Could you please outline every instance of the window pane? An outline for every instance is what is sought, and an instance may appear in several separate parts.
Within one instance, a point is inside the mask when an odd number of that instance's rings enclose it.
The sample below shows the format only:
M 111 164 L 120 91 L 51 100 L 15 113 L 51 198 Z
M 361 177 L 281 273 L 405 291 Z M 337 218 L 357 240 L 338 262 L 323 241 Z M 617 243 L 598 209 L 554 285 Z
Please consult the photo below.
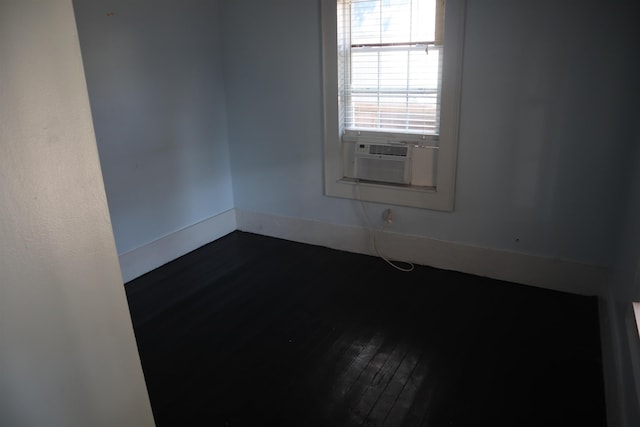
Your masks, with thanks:
M 393 43 L 411 41 L 433 41 L 435 37 L 435 13 L 436 9 L 435 0 L 365 0 L 352 2 L 351 21 L 352 28 L 351 38 L 352 44 Z
M 346 128 L 388 130 L 419 133 L 438 133 L 438 110 L 441 61 L 440 49 L 433 46 L 435 31 L 435 0 L 356 0 L 351 3 L 350 66 L 345 75 L 341 97 Z

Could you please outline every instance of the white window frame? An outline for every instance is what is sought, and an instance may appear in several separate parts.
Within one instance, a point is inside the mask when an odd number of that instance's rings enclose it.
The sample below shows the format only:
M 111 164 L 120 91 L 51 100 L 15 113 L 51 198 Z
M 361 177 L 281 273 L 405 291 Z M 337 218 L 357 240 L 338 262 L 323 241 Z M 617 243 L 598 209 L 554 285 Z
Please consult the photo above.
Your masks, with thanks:
M 436 183 L 435 187 L 402 186 L 360 181 L 346 178 L 344 163 L 343 144 L 340 133 L 338 97 L 337 31 L 337 0 L 321 0 L 322 24 L 322 39 L 324 106 L 324 126 L 325 194 L 329 196 L 445 211 L 453 211 L 457 153 L 464 34 L 465 0 L 446 0 L 445 5 L 442 92 L 440 114 L 440 133 L 438 137 L 437 162 L 435 174 Z M 380 132 L 381 136 L 395 136 Z

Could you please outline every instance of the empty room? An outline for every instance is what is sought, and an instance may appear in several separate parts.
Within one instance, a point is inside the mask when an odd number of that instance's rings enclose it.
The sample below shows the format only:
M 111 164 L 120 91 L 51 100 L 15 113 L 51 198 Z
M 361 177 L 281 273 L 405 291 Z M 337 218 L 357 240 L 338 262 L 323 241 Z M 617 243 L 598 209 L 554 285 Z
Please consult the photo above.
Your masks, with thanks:
M 55 0 L 0 1 L 0 422 L 2 426 L 261 426 L 635 426 L 640 424 L 640 288 L 640 52 L 636 2 L 498 0 Z

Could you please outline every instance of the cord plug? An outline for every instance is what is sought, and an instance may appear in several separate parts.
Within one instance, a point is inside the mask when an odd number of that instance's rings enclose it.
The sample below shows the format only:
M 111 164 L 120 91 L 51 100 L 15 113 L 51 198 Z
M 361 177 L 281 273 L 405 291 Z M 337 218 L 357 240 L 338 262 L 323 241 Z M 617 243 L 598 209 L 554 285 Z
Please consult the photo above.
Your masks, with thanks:
M 382 216 L 383 221 L 388 224 L 392 224 L 393 220 L 393 214 L 391 209 L 387 209 L 383 211 Z

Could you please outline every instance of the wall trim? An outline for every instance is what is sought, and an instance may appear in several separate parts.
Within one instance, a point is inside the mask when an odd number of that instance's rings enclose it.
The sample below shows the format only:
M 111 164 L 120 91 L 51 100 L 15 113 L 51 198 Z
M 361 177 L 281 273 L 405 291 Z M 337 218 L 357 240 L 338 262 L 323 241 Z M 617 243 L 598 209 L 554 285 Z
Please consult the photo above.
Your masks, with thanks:
M 633 392 L 633 404 L 637 416 L 640 416 L 640 335 L 640 318 L 636 318 L 634 303 L 628 302 L 627 305 L 627 314 L 626 318 L 630 357 Z
M 629 427 L 638 425 L 637 421 L 640 417 L 640 353 L 640 340 L 632 303 L 628 301 L 618 301 L 611 291 L 600 300 L 600 325 L 601 343 L 607 412 L 607 425 L 612 426 Z
M 624 412 L 621 357 L 621 346 L 620 333 L 615 305 L 610 290 L 599 300 L 600 337 L 603 371 L 607 417 L 607 425 L 625 427 L 626 423 L 623 416 Z
M 236 230 L 236 210 L 232 209 L 187 227 L 132 250 L 119 255 L 119 259 L 123 282 L 128 282 L 171 261 L 232 232 Z
M 606 288 L 607 272 L 606 267 L 583 264 L 572 261 L 562 260 L 438 240 L 419 236 L 387 232 L 377 234 L 378 247 L 387 257 L 448 270 L 453 270 L 506 281 L 583 295 L 603 295 Z M 371 255 L 375 255 L 370 231 L 364 228 L 332 224 L 311 220 L 279 216 L 270 214 L 252 212 L 236 209 L 236 222 L 239 230 L 342 250 Z

